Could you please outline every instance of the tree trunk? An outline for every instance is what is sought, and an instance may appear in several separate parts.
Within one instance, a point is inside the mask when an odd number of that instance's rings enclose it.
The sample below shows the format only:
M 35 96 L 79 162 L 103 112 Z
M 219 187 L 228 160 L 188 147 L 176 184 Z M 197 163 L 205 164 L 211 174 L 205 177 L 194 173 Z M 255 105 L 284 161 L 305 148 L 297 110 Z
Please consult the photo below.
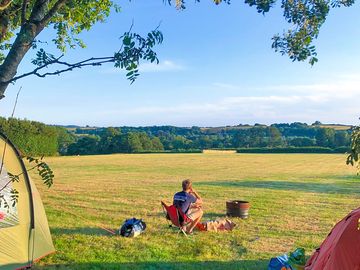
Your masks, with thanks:
M 15 40 L 11 48 L 4 61 L 0 66 L 0 100 L 5 97 L 4 94 L 9 84 L 16 74 L 19 65 L 26 54 L 31 47 L 34 40 L 39 33 L 43 30 L 46 23 L 41 21 L 46 15 L 47 4 L 47 0 L 38 0 L 35 4 L 31 13 L 29 21 L 25 22 L 21 27 L 20 31 Z
M 3 63 L 0 67 L 0 99 L 4 98 L 4 93 L 9 84 L 9 81 L 16 75 L 18 66 L 30 48 L 34 39 L 37 34 L 37 28 L 35 24 L 25 24 L 21 29 L 12 47 Z

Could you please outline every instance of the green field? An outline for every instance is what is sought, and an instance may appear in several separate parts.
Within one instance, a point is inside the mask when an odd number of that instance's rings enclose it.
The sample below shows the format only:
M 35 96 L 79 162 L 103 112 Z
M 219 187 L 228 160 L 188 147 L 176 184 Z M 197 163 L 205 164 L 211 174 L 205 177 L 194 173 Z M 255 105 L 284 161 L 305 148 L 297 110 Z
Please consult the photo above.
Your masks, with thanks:
M 345 155 L 307 154 L 241 154 L 216 152 L 205 154 L 146 154 L 62 157 L 46 158 L 56 174 L 55 185 L 49 190 L 40 184 L 40 180 L 36 179 L 41 192 L 47 213 L 51 231 L 57 252 L 40 261 L 35 269 L 232 269 L 265 269 L 270 258 L 301 247 L 305 247 L 307 256 L 320 244 L 335 223 L 353 209 L 360 206 L 360 180 L 356 175 L 355 169 L 345 165 Z M 202 195 L 204 202 L 205 220 L 225 216 L 225 201 L 233 199 L 245 199 L 251 202 L 250 217 L 246 220 L 232 218 L 237 225 L 233 232 L 221 233 L 202 232 L 188 238 L 178 234 L 168 226 L 161 209 L 160 200 L 171 202 L 173 193 L 180 190 L 181 182 L 185 178 L 191 178 L 194 182 L 194 188 Z M 148 225 L 146 232 L 137 238 L 131 239 L 110 235 L 97 227 L 98 224 L 116 229 L 127 219 L 132 217 L 142 218 Z

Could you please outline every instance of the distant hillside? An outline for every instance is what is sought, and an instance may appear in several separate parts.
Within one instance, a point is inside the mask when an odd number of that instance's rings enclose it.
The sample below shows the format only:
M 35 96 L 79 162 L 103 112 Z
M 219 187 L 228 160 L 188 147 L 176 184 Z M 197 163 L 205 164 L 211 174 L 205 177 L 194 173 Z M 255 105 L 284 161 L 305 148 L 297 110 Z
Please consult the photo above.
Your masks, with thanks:
M 219 132 L 233 132 L 239 130 L 243 130 L 250 129 L 256 127 L 262 127 L 264 128 L 274 126 L 276 127 L 281 126 L 297 127 L 299 126 L 311 128 L 328 128 L 336 130 L 349 130 L 353 127 L 351 125 L 339 124 L 321 124 L 323 123 L 309 125 L 305 123 L 296 122 L 295 123 L 285 124 L 281 123 L 279 124 L 275 123 L 270 125 L 260 124 L 251 125 L 247 124 L 241 124 L 233 126 L 206 127 L 196 127 L 198 126 L 190 127 L 164 126 L 150 126 L 136 127 L 126 126 L 114 127 L 120 129 L 125 132 L 138 131 L 157 131 L 159 130 L 184 133 L 184 132 L 197 129 L 204 133 L 211 134 L 215 134 Z M 70 125 L 63 125 L 60 127 L 66 128 L 68 131 L 80 134 L 97 134 L 106 129 L 106 127 L 97 127 Z
M 195 127 L 157 126 L 131 127 L 127 126 L 106 128 L 104 127 L 89 127 L 67 128 L 67 130 L 77 138 L 76 142 L 69 146 L 67 154 L 83 154 L 149 152 L 169 151 L 192 152 L 197 152 L 206 149 L 245 149 L 258 148 L 275 149 L 280 148 L 290 152 L 294 152 L 293 148 L 302 148 L 311 147 L 311 149 L 302 149 L 302 151 L 324 151 L 324 148 L 328 148 L 327 152 L 346 152 L 350 144 L 350 130 L 351 126 L 338 124 L 323 124 L 318 121 L 311 125 L 304 123 L 297 122 L 293 123 L 282 123 L 267 125 L 260 124 L 250 125 L 242 124 L 234 126 L 214 127 Z

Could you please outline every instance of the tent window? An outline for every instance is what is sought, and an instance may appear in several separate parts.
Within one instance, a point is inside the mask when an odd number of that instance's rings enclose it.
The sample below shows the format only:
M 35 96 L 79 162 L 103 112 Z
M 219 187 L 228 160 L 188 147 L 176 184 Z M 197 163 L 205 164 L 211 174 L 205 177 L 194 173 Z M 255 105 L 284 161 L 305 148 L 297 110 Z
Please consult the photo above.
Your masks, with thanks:
M 0 196 L 0 229 L 3 228 L 11 227 L 19 224 L 17 205 L 13 205 L 11 198 L 11 192 L 13 188 L 11 183 L 6 169 L 3 165 L 2 170 L 0 176 L 0 190 L 2 190 Z M 1 159 L 0 162 L 1 164 Z

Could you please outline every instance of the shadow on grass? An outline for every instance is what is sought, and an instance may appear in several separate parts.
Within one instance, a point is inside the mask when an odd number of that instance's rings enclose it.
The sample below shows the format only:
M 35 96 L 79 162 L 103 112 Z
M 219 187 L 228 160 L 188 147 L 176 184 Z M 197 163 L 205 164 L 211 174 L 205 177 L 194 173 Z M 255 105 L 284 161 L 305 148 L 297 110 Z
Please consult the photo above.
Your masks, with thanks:
M 87 235 L 95 235 L 108 236 L 112 236 L 112 234 L 103 229 L 99 228 L 87 227 L 80 227 L 76 228 L 51 228 L 51 234 L 54 235 L 80 235 L 78 234 Z M 115 229 L 111 228 L 111 230 L 117 231 L 117 229 Z
M 256 188 L 278 190 L 289 190 L 306 192 L 317 193 L 340 194 L 353 194 L 360 195 L 360 187 L 359 183 L 355 182 L 349 182 L 345 183 L 343 182 L 336 184 L 322 183 L 300 182 L 294 182 L 277 180 L 252 180 L 227 181 L 200 182 L 196 185 L 209 186 L 227 187 L 240 188 Z
M 256 270 L 267 269 L 267 267 L 269 260 L 244 260 L 240 261 L 231 261 L 225 262 L 217 261 L 195 262 L 150 262 L 128 263 L 87 263 L 79 264 L 81 263 L 70 264 L 66 265 L 66 264 L 57 265 L 39 266 L 32 268 L 35 270 L 68 270 L 72 269 L 81 270 L 127 270 L 195 270 L 243 270 L 252 269 Z

